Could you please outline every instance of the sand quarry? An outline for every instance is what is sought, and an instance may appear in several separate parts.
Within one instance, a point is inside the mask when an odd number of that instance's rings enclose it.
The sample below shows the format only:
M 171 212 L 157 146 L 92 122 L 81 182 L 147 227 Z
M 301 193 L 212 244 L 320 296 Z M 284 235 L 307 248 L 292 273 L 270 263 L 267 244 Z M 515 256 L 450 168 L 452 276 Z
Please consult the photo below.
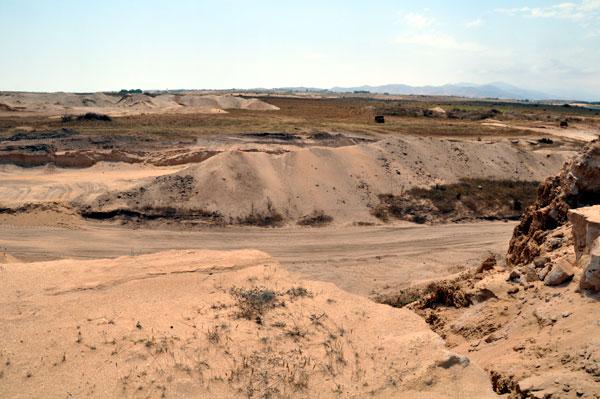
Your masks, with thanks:
M 389 116 L 383 128 L 361 114 L 348 122 L 348 100 L 253 98 L 220 93 L 68 94 L 1 93 L 0 183 L 0 393 L 4 397 L 401 398 L 600 398 L 597 297 L 577 289 L 582 267 L 564 208 L 594 205 L 598 198 L 593 183 L 572 194 L 548 215 L 564 214 L 560 221 L 531 232 L 515 228 L 531 209 L 559 202 L 540 197 L 559 188 L 538 192 L 537 185 L 554 176 L 580 176 L 593 180 L 598 118 L 575 115 L 567 129 L 556 128 L 547 120 L 566 117 L 560 106 L 546 115 L 513 113 L 512 109 L 483 122 L 449 120 L 441 111 L 433 117 Z M 549 258 L 541 267 L 569 256 L 574 271 L 559 289 L 527 276 L 532 253 Z M 110 116 L 109 120 L 76 118 L 89 112 Z M 592 169 L 581 172 L 570 159 L 577 157 Z M 415 134 L 396 132 L 413 125 Z M 369 117 L 373 105 L 358 109 Z M 312 112 L 323 104 L 324 115 Z

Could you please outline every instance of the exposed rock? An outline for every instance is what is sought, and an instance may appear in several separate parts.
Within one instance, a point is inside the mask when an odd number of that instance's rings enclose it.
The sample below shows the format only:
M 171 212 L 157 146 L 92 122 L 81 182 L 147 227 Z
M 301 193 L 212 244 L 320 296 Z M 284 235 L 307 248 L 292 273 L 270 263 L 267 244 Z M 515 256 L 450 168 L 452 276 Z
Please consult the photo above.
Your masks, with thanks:
M 544 284 L 548 286 L 556 286 L 564 283 L 572 279 L 574 275 L 573 269 L 569 262 L 565 259 L 561 259 L 553 264 L 550 270 L 544 279 Z
M 543 281 L 548 274 L 552 266 L 553 265 L 549 264 L 538 270 L 537 275 L 539 279 L 539 280 Z
M 550 258 L 546 256 L 540 256 L 535 258 L 534 257 L 533 263 L 536 268 L 544 268 L 549 261 L 550 263 Z
M 569 209 L 596 204 L 600 204 L 600 141 L 596 140 L 587 145 L 575 158 L 565 163 L 559 175 L 548 179 L 539 187 L 537 201 L 528 208 L 521 218 L 520 224 L 515 228 L 510 244 L 507 259 L 511 264 L 522 264 L 530 262 L 541 253 L 541 248 L 548 236 L 548 232 L 566 223 Z
M 559 248 L 562 245 L 563 241 L 563 239 L 559 238 L 550 238 L 547 243 L 547 245 L 551 251 L 552 250 Z
M 587 290 L 600 291 L 600 206 L 594 206 L 569 211 L 568 217 L 572 224 L 572 228 L 575 245 L 575 251 L 578 264 L 584 268 L 581 280 L 581 287 Z
M 507 281 L 512 282 L 519 282 L 521 277 L 521 275 L 518 271 L 514 270 L 512 270 L 507 279 Z
M 592 244 L 600 235 L 600 205 L 569 210 L 568 214 L 568 218 L 572 225 L 572 230 L 575 243 L 575 252 L 578 261 L 583 255 L 589 255 L 593 245 Z
M 557 393 L 557 388 L 554 383 L 553 379 L 546 376 L 533 376 L 519 381 L 518 386 L 521 393 L 529 396 L 525 397 L 540 398 L 540 399 L 545 398 L 553 397 L 552 395 Z
M 496 258 L 494 255 L 490 255 L 485 259 L 477 269 L 476 273 L 480 273 L 493 269 L 495 265 L 496 266 L 497 262 Z
M 470 364 L 470 360 L 466 357 L 450 353 L 447 358 L 442 360 L 437 363 L 437 366 L 446 369 L 450 368 L 456 365 L 461 365 L 462 367 L 466 367 Z
M 590 290 L 598 292 L 600 291 L 600 238 L 595 241 L 594 246 L 590 255 L 590 259 L 588 264 L 585 268 L 582 277 L 581 282 L 581 286 L 583 289 Z
M 498 300 L 498 298 L 494 293 L 494 292 L 486 288 L 482 288 L 478 290 L 474 294 L 470 295 L 471 302 L 475 303 L 473 304 L 481 303 L 493 298 Z
M 524 266 L 521 270 L 521 274 L 525 276 L 525 281 L 527 282 L 531 282 L 538 281 L 539 279 L 537 271 L 532 265 Z
M 535 318 L 537 322 L 540 327 L 549 326 L 555 323 L 557 319 L 553 316 L 549 315 L 547 312 L 540 308 L 537 308 L 533 310 L 532 314 Z

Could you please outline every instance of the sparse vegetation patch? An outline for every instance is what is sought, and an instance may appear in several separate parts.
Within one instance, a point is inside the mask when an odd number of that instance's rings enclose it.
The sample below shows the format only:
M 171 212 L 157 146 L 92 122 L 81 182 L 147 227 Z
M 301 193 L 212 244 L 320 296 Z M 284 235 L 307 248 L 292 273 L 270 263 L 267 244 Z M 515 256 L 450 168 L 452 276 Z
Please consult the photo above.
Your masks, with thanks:
M 284 224 L 284 219 L 282 214 L 275 209 L 270 199 L 268 199 L 266 209 L 267 210 L 263 211 L 256 210 L 253 205 L 249 214 L 243 217 L 238 218 L 237 223 L 243 225 L 255 226 L 262 227 L 279 227 Z
M 276 292 L 270 289 L 257 287 L 250 289 L 234 288 L 230 289 L 230 293 L 233 297 L 239 310 L 238 317 L 250 320 L 254 319 L 258 322 L 266 311 L 285 304 L 278 296 Z
M 239 312 L 237 314 L 238 317 L 256 321 L 257 323 L 262 324 L 262 317 L 270 310 L 279 307 L 285 307 L 285 297 L 292 301 L 298 298 L 312 297 L 313 293 L 303 287 L 299 286 L 290 288 L 284 291 L 276 291 L 265 287 L 243 288 L 234 287 L 230 290 L 230 294 L 234 299 Z
M 323 211 L 314 211 L 314 212 L 301 218 L 297 223 L 303 226 L 312 226 L 317 227 L 324 226 L 329 224 L 333 221 L 333 217 L 324 213 Z
M 76 121 L 94 121 L 111 122 L 112 118 L 106 114 L 102 114 L 93 112 L 89 112 L 82 115 L 75 116 L 73 115 L 64 115 L 60 118 L 62 123 L 66 123 Z
M 436 185 L 430 188 L 412 188 L 400 197 L 385 193 L 379 196 L 380 203 L 373 209 L 372 214 L 382 220 L 387 221 L 393 218 L 419 223 L 445 221 L 457 221 L 474 219 L 495 220 L 517 220 L 521 214 L 535 199 L 539 183 L 534 181 L 493 180 L 479 179 L 461 179 L 458 183 L 446 185 Z

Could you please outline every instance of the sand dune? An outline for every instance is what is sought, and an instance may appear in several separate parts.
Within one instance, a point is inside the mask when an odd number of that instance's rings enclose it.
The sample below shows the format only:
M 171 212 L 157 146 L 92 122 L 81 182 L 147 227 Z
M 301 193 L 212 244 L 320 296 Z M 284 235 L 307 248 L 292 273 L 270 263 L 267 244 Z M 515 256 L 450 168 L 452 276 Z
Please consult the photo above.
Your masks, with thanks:
M 456 142 L 448 139 L 404 137 L 384 139 L 378 142 L 338 148 L 316 147 L 287 152 L 281 155 L 253 152 L 227 151 L 214 156 L 199 164 L 193 164 L 175 173 L 144 181 L 137 187 L 126 192 L 110 193 L 99 197 L 92 205 L 93 210 L 106 212 L 116 209 L 142 209 L 174 207 L 183 213 L 201 210 L 220 213 L 226 221 L 239 219 L 255 213 L 259 214 L 280 213 L 285 218 L 296 219 L 316 211 L 323 211 L 338 221 L 345 222 L 374 220 L 369 211 L 378 201 L 377 195 L 386 193 L 399 194 L 412 187 L 452 183 L 463 177 L 495 179 L 541 180 L 558 170 L 570 152 L 531 152 L 504 140 L 491 143 L 472 141 Z
M 6 264 L 2 266 L 0 313 L 0 335 L 4 341 L 0 350 L 0 396 L 15 398 L 38 397 L 200 397 L 223 398 L 239 397 L 352 398 L 495 398 L 487 374 L 466 358 L 447 351 L 442 339 L 430 330 L 423 320 L 408 310 L 396 309 L 345 293 L 331 284 L 295 280 L 263 252 L 246 250 L 233 252 L 183 251 L 109 260 L 79 261 L 70 260 L 27 264 Z
M 277 110 L 278 108 L 257 99 L 247 99 L 230 95 L 203 95 L 194 93 L 176 94 L 163 93 L 154 95 L 144 94 L 91 93 L 87 94 L 65 93 L 35 93 L 13 92 L 0 92 L 0 112 L 20 113 L 37 113 L 48 115 L 81 114 L 88 112 L 96 112 L 116 116 L 132 115 L 144 113 L 222 113 L 229 109 L 270 110 Z

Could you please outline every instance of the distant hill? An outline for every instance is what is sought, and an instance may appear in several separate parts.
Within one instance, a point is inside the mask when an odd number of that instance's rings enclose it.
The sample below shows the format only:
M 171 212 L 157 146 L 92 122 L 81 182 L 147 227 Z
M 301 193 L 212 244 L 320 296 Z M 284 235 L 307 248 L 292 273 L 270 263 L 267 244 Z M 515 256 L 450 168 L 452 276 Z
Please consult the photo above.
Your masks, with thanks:
M 367 91 L 373 93 L 387 93 L 397 95 L 429 95 L 452 96 L 479 98 L 493 98 L 522 100 L 526 99 L 535 100 L 544 100 L 557 98 L 556 96 L 536 91 L 524 89 L 501 82 L 496 82 L 482 85 L 468 83 L 448 84 L 440 86 L 413 86 L 401 84 L 391 84 L 379 86 L 338 87 L 331 88 L 331 91 L 338 92 L 356 92 Z

